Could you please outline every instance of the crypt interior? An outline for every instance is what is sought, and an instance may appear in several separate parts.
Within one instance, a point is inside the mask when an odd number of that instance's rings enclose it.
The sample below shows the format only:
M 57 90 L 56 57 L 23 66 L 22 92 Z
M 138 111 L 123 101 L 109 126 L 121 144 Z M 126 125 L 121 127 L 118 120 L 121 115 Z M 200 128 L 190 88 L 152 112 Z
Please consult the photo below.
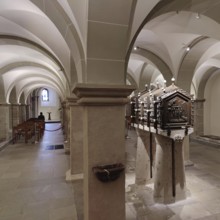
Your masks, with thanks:
M 220 220 L 220 119 L 219 115 L 220 105 L 220 2 L 215 0 L 44 0 L 0 0 L 0 199 L 0 219 L 5 220 L 185 220 L 193 219 L 202 220 Z M 190 102 L 190 122 L 178 127 L 155 127 L 155 113 L 163 108 L 152 110 L 162 100 L 166 100 L 168 95 L 176 96 Z M 153 115 L 149 124 L 133 118 L 141 110 L 136 106 L 132 116 L 131 102 L 133 97 L 135 106 L 145 92 L 148 100 L 153 102 L 142 112 Z M 41 111 L 45 117 L 45 122 L 37 119 Z M 169 93 L 172 86 L 176 91 Z M 159 99 L 152 100 L 157 94 Z

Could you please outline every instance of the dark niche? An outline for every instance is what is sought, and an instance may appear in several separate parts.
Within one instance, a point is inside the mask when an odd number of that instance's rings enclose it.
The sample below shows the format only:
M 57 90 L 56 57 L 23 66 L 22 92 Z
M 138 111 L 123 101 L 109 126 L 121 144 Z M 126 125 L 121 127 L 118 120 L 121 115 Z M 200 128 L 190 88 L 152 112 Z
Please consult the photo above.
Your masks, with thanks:
M 125 168 L 123 164 L 119 163 L 115 163 L 117 164 L 105 165 L 96 166 L 92 168 L 93 172 L 96 176 L 101 182 L 109 182 L 117 180 L 122 172 L 123 172 Z

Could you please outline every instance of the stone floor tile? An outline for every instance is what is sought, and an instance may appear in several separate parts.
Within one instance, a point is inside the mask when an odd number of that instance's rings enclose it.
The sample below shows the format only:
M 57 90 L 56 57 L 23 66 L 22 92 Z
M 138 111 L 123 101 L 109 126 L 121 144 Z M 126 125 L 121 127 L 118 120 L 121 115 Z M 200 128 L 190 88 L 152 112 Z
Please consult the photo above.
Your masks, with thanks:
M 220 199 L 213 199 L 211 202 L 206 200 L 203 200 L 201 203 L 205 209 L 207 209 L 210 213 L 215 214 L 220 214 Z
M 65 154 L 64 150 L 46 150 L 47 145 L 62 143 L 62 131 L 55 138 L 51 138 L 52 133 L 46 132 L 41 142 L 37 144 L 27 144 L 19 143 L 14 145 L 10 145 L 0 152 L 0 220 L 83 220 L 83 185 L 82 181 L 77 181 L 73 183 L 66 183 L 65 178 L 65 174 L 69 164 L 69 155 Z M 195 165 L 186 168 L 186 177 L 187 197 L 186 199 L 168 205 L 155 203 L 153 196 L 153 182 L 145 186 L 135 187 L 135 180 L 136 138 L 135 130 L 129 130 L 128 135 L 131 138 L 126 138 L 126 155 L 128 167 L 126 175 L 126 220 L 209 220 L 220 220 L 220 148 L 213 147 L 192 142 L 190 149 L 190 158 Z M 51 128 L 58 125 L 50 125 Z M 76 214 L 76 207 L 78 212 Z
M 21 173 L 22 172 L 5 172 L 5 173 L 1 175 L 1 179 L 12 179 L 16 178 L 20 177 Z M 10 180 L 12 181 L 14 180 Z
M 0 219 L 3 220 L 50 220 L 50 215 L 57 219 L 78 220 L 75 216 L 76 213 L 73 187 L 71 183 L 66 183 L 65 178 L 65 173 L 69 165 L 69 155 L 65 154 L 64 149 L 56 151 L 48 151 L 44 148 L 49 144 L 57 144 L 55 141 L 62 143 L 63 139 L 63 135 L 61 131 L 59 131 L 54 140 L 53 136 L 54 134 L 49 133 L 45 134 L 41 142 L 37 144 L 31 143 L 25 144 L 21 142 L 13 145 L 9 145 L 4 150 L 0 152 Z M 49 127 L 57 126 L 56 124 L 54 125 L 49 125 Z
M 51 210 L 50 216 L 50 220 L 61 220 L 67 218 L 72 218 L 73 220 L 75 219 L 77 220 L 77 215 L 75 207 L 75 205 L 71 205 L 73 206 L 69 206 L 61 208 L 55 209 L 52 211 Z
M 187 205 L 182 206 L 174 207 L 169 208 L 177 215 L 181 217 L 180 218 L 184 220 L 188 220 L 192 219 L 201 218 L 206 216 L 210 216 L 211 214 L 208 210 L 204 209 L 204 208 L 201 204 L 197 203 L 193 204 Z
M 220 150 L 212 147 L 195 143 L 191 143 L 190 152 L 191 150 L 190 158 L 193 162 L 194 166 L 186 167 L 186 178 L 187 198 L 183 200 L 167 205 L 161 204 L 156 204 L 153 197 L 153 191 L 149 190 L 154 188 L 148 184 L 145 187 L 139 188 L 139 192 L 135 187 L 132 188 L 132 184 L 135 185 L 135 171 L 126 173 L 126 200 L 129 206 L 126 205 L 126 212 L 127 214 L 135 210 L 136 219 L 141 220 L 167 220 L 165 219 L 174 220 L 191 220 L 197 219 L 206 220 L 220 219 L 219 215 L 220 193 L 219 189 L 220 181 L 219 175 L 220 173 Z M 136 148 L 130 144 L 128 139 L 126 140 L 127 154 L 127 159 L 135 158 L 135 155 L 133 151 Z M 133 141 L 136 135 L 134 131 L 129 131 L 129 135 Z M 133 194 L 133 202 L 132 199 L 132 192 Z M 140 203 L 137 205 L 137 200 Z M 135 189 L 133 192 L 132 189 Z

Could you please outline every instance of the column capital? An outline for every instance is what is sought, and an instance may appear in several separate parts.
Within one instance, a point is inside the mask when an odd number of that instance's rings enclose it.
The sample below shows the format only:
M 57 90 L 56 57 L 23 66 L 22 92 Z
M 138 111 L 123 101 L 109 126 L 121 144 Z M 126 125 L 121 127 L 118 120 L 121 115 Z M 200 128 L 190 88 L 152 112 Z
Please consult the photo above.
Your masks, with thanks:
M 130 93 L 136 88 L 134 86 L 126 85 L 108 85 L 92 84 L 80 83 L 75 85 L 73 89 L 73 93 L 78 97 L 78 99 L 77 103 L 81 105 L 118 105 L 122 105 L 126 104 L 129 101 L 127 97 L 131 94 Z
M 78 105 L 77 102 L 79 98 L 75 97 L 67 97 L 66 100 L 63 101 L 62 104 L 63 107 L 68 107 L 74 105 Z
M 8 105 L 15 106 L 21 106 L 21 104 L 17 103 L 12 103 Z
M 7 103 L 0 103 L 0 106 L 11 106 L 11 104 Z
M 193 100 L 193 102 L 205 102 L 207 100 L 203 99 L 197 99 Z
M 27 104 L 21 103 L 19 103 L 19 106 L 27 106 Z

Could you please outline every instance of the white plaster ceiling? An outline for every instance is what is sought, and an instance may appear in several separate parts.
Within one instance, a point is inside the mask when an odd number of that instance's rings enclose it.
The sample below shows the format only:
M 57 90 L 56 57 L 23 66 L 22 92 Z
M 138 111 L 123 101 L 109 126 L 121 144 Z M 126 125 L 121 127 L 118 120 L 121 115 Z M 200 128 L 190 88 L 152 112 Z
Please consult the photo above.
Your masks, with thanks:
M 136 1 L 128 0 L 96 0 L 84 1 L 62 0 L 9 0 L 0 0 L 0 73 L 3 78 L 1 87 L 5 88 L 5 98 L 9 101 L 10 91 L 16 87 L 17 99 L 23 92 L 26 96 L 38 86 L 50 86 L 54 89 L 63 97 L 70 95 L 70 86 L 74 83 L 73 79 L 79 82 L 96 82 L 100 77 L 102 82 L 111 83 L 107 80 L 121 84 L 126 79 L 117 72 L 123 72 L 125 64 L 127 62 L 129 75 L 138 86 L 143 86 L 145 81 L 162 81 L 165 77 L 168 81 L 173 75 L 180 80 L 179 74 L 187 74 L 191 77 L 186 77 L 189 81 L 193 78 L 196 90 L 202 80 L 204 75 L 210 68 L 219 66 L 220 15 L 219 17 L 220 4 L 219 0 L 172 0 L 168 1 L 150 0 L 140 0 Z M 132 51 L 133 46 L 137 46 L 138 50 Z M 128 60 L 124 61 L 127 49 Z M 190 51 L 186 51 L 187 46 L 191 47 Z M 88 65 L 88 72 L 86 77 L 85 73 Z M 191 62 L 183 62 L 189 58 Z M 206 37 L 213 40 L 205 41 Z M 126 37 L 130 39 L 126 43 Z
M 0 74 L 2 74 L 3 80 L 5 91 L 6 102 L 8 102 L 11 90 L 16 87 L 17 98 L 24 91 L 24 87 L 26 91 L 32 91 L 37 85 L 52 86 L 64 99 L 65 93 L 69 92 L 68 83 L 71 77 L 70 66 L 70 50 L 64 38 L 56 26 L 48 17 L 44 12 L 29 0 L 16 0 L 16 2 L 12 0 L 1 0 L 0 3 Z
M 183 1 L 177 0 L 167 4 L 161 1 L 158 5 L 157 10 L 153 11 L 156 4 L 152 5 L 152 1 L 145 2 L 148 6 L 151 4 L 153 13 L 145 15 L 145 23 L 139 31 L 131 45 L 137 48 L 137 50 L 131 50 L 131 54 L 129 58 L 128 69 L 137 69 L 138 65 L 137 58 L 137 54 L 144 55 L 143 51 L 154 54 L 158 61 L 164 62 L 169 68 L 172 74 L 175 78 L 179 78 L 179 74 L 192 75 L 186 79 L 193 79 L 194 85 L 194 89 L 197 89 L 201 80 L 208 69 L 218 66 L 220 62 L 219 55 L 220 26 L 219 25 L 220 18 L 219 14 L 220 2 L 216 0 L 210 1 L 206 0 L 194 1 L 190 1 L 186 0 L 184 5 Z M 138 19 L 142 16 L 143 11 L 147 12 L 147 8 L 141 7 L 140 8 L 141 0 L 136 8 L 136 12 L 134 20 L 138 23 Z M 137 78 L 145 74 L 150 74 L 149 72 L 141 73 L 136 71 L 132 73 L 136 82 L 141 80 Z M 157 61 L 153 60 L 150 56 L 146 56 L 145 64 L 153 63 L 158 69 Z M 208 41 L 204 41 L 205 37 L 208 38 L 213 39 L 213 44 Z M 185 62 L 183 61 L 190 58 L 190 62 Z M 189 45 L 190 51 L 185 51 Z M 152 80 L 156 80 L 157 77 L 152 77 Z M 185 83 L 191 84 L 192 80 Z M 189 66 L 182 66 L 186 63 Z M 135 60 L 133 54 L 136 55 Z M 139 16 L 136 15 L 139 11 Z M 159 7 L 160 4 L 164 6 Z

